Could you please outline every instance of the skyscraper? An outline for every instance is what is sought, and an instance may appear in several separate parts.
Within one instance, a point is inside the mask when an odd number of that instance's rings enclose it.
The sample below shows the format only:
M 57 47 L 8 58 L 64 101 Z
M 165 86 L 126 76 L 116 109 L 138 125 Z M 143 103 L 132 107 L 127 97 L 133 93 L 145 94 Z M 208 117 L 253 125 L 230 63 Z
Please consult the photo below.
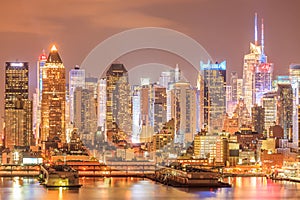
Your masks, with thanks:
M 35 92 L 33 95 L 33 134 L 34 134 L 37 141 L 38 142 L 39 141 L 40 133 L 41 115 L 41 109 L 42 91 L 42 70 L 45 65 L 46 61 L 47 61 L 47 57 L 44 50 L 43 51 L 38 58 L 37 65 L 37 87 Z
M 268 132 L 268 137 L 269 135 L 269 129 L 270 127 L 275 125 L 276 121 L 277 111 L 277 105 L 276 107 L 277 101 L 277 96 L 276 92 L 271 92 L 264 94 L 262 98 L 262 107 L 264 108 L 265 112 L 265 128 Z
M 66 132 L 65 112 L 66 96 L 66 77 L 65 68 L 58 52 L 54 44 L 50 52 L 45 65 L 42 70 L 42 95 L 41 118 L 41 142 L 46 141 L 50 141 L 57 138 L 64 142 L 65 142 L 66 138 L 65 132 Z
M 186 82 L 182 80 L 173 84 L 173 88 L 171 91 L 172 95 L 171 100 L 172 98 L 172 117 L 175 121 L 175 142 L 181 144 L 185 144 L 193 141 L 194 135 L 196 131 L 196 96 L 195 92 L 191 86 L 189 82 Z
M 250 43 L 250 53 L 244 56 L 243 79 L 244 83 L 243 84 L 243 97 L 248 110 L 250 111 L 252 106 L 255 104 L 261 105 L 261 99 L 264 94 L 270 92 L 272 88 L 272 84 L 273 64 L 267 62 L 267 57 L 264 51 L 264 24 L 262 19 L 261 32 L 261 45 L 258 44 L 258 38 L 257 15 L 255 12 L 255 43 Z
M 97 130 L 96 106 L 94 96 L 94 91 L 90 89 L 85 89 L 82 87 L 76 87 L 75 91 L 74 92 L 74 126 L 76 129 L 77 127 L 82 139 L 85 143 L 86 146 L 88 144 L 92 146 L 94 137 L 93 137 Z
M 27 62 L 6 62 L 5 71 L 5 114 L 4 118 L 5 124 L 5 146 L 13 150 L 14 146 L 27 146 L 34 145 L 34 140 L 32 130 L 32 102 L 28 98 L 28 68 L 29 66 Z
M 98 119 L 97 126 L 102 128 L 103 131 L 105 126 L 106 120 L 106 79 L 99 79 L 98 82 L 98 86 L 97 91 L 98 89 L 97 102 L 97 116 L 98 114 L 97 119 Z
M 141 99 L 140 90 L 140 86 L 133 86 L 132 103 L 132 111 L 133 115 L 132 116 L 132 141 L 133 143 L 137 143 L 140 142 L 141 123 L 141 102 L 140 97 Z
M 258 133 L 263 133 L 265 129 L 265 110 L 262 106 L 258 106 L 256 103 L 252 108 L 252 123 L 253 131 L 257 132 Z
M 237 91 L 238 89 L 238 85 L 237 80 L 238 82 L 238 76 L 237 72 L 232 72 L 231 74 L 230 81 L 230 85 L 232 89 L 231 88 L 232 92 L 232 101 L 237 102 L 238 98 L 238 96 L 236 95 L 238 95 Z
M 70 70 L 69 75 L 69 100 L 70 110 L 69 108 L 70 114 L 70 121 L 73 122 L 74 122 L 74 92 L 76 88 L 76 87 L 80 87 L 85 88 L 85 71 L 84 69 L 80 69 L 79 66 L 75 66 L 75 68 Z
M 112 64 L 106 73 L 107 86 L 106 93 L 107 97 L 106 102 L 106 125 L 107 137 L 109 141 L 113 141 L 113 137 L 126 137 L 124 139 L 128 139 L 128 137 L 131 137 L 132 124 L 131 109 L 131 105 L 130 86 L 128 80 L 128 72 L 123 64 Z
M 292 129 L 293 103 L 293 91 L 291 85 L 292 84 L 278 84 L 278 88 L 277 93 L 278 97 L 277 98 L 277 124 L 281 126 L 283 128 L 284 132 L 284 139 L 288 139 L 289 141 L 293 141 L 292 134 Z
M 164 123 L 167 122 L 167 99 L 166 88 L 153 84 L 150 89 L 149 115 L 150 121 L 150 125 L 154 128 L 154 132 L 158 132 L 161 130 Z
M 209 133 L 220 132 L 222 131 L 223 123 L 226 111 L 226 61 L 219 63 L 213 64 L 209 62 L 205 64 L 201 61 L 200 65 L 201 69 L 204 79 L 204 122 L 207 126 Z
M 300 90 L 300 64 L 291 64 L 289 68 L 289 73 L 291 81 L 291 85 L 293 90 L 293 144 L 294 148 L 298 149 L 300 146 L 300 119 L 299 115 L 300 107 L 300 94 L 299 96 Z

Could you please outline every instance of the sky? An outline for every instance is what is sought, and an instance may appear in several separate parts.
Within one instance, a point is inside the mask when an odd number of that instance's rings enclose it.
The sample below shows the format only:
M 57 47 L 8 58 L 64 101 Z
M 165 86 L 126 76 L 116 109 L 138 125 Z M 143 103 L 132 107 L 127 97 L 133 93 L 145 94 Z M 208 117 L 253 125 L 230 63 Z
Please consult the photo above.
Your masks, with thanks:
M 257 12 L 259 20 L 264 17 L 265 35 L 265 51 L 270 62 L 274 62 L 274 75 L 288 75 L 288 66 L 292 63 L 300 63 L 300 10 L 300 0 L 161 0 L 53 0 L 49 1 L 33 0 L 10 0 L 0 2 L 0 61 L 2 65 L 0 77 L 2 81 L 0 89 L 1 96 L 3 96 L 4 72 L 4 62 L 9 61 L 28 61 L 30 65 L 30 90 L 34 91 L 36 75 L 36 62 L 43 49 L 48 53 L 53 43 L 56 45 L 66 68 L 67 72 L 76 65 L 80 65 L 84 59 L 96 45 L 113 35 L 132 28 L 151 27 L 160 27 L 172 29 L 185 34 L 194 39 L 204 47 L 214 60 L 221 61 L 226 59 L 228 73 L 236 70 L 241 78 L 242 76 L 243 56 L 249 52 L 249 43 L 254 41 L 254 13 Z M 130 60 L 143 58 L 143 56 L 136 56 L 134 52 L 127 56 L 122 56 L 124 61 L 128 61 L 130 66 Z M 159 54 L 154 51 L 154 55 Z

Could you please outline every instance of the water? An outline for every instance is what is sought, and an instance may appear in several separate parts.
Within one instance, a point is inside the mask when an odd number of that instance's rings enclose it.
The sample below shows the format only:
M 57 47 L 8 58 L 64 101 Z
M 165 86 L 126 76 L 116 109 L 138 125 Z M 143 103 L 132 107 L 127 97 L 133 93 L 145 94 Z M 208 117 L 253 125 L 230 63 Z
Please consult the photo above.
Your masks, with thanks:
M 106 199 L 134 199 L 138 200 L 155 199 L 231 199 L 300 199 L 300 193 L 298 192 L 300 188 L 300 183 L 296 183 L 284 181 L 274 181 L 261 177 L 240 177 L 230 178 L 226 180 L 234 186 L 231 188 L 221 188 L 215 189 L 209 188 L 181 189 L 165 186 L 146 179 L 134 178 L 81 178 L 81 183 L 84 185 L 79 189 L 74 189 L 70 190 L 66 189 L 47 189 L 42 186 L 33 178 L 23 178 L 15 177 L 13 178 L 0 178 L 0 199 L 13 199 L 20 200 L 24 199 L 33 200 L 37 199 L 56 200 L 64 199 L 69 200 L 83 199 L 83 200 Z

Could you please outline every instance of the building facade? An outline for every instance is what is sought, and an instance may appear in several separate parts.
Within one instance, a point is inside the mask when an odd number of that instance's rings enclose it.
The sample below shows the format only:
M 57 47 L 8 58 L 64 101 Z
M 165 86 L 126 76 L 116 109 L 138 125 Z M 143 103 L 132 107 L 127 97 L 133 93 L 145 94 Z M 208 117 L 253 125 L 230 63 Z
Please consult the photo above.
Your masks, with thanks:
M 106 92 L 106 126 L 107 136 L 108 140 L 112 141 L 114 137 L 126 137 L 122 139 L 127 139 L 131 137 L 132 123 L 131 97 L 131 93 L 130 86 L 128 80 L 128 72 L 123 64 L 112 64 L 108 70 L 106 74 L 107 87 Z
M 41 117 L 41 142 L 47 141 L 51 141 L 57 138 L 63 142 L 67 141 L 66 140 L 66 124 L 65 117 L 66 95 L 66 77 L 65 68 L 58 52 L 55 46 L 53 46 L 50 52 L 44 67 L 42 71 L 42 94 Z
M 72 68 L 69 73 L 69 105 L 70 121 L 71 123 L 74 122 L 74 93 L 76 88 L 79 87 L 85 88 L 85 71 L 84 69 L 80 69 L 79 66 L 75 66 L 73 70 Z
M 219 63 L 213 64 L 209 62 L 205 64 L 201 61 L 200 65 L 204 80 L 204 122 L 207 126 L 208 133 L 216 133 L 222 131 L 223 123 L 225 117 L 226 111 L 226 61 Z
M 5 128 L 4 132 L 5 146 L 12 150 L 16 146 L 27 146 L 34 145 L 34 139 L 32 129 L 32 102 L 28 98 L 28 94 L 29 90 L 28 85 L 28 72 L 29 66 L 28 62 L 6 62 L 5 71 L 5 109 L 4 116 Z

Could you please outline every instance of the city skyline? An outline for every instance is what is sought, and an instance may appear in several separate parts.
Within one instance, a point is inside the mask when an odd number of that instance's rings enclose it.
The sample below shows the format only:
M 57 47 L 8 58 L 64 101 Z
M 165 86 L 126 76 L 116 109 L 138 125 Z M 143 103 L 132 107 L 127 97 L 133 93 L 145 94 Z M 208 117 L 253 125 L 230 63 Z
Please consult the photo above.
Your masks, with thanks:
M 293 193 L 299 185 L 290 182 L 300 182 L 300 61 L 299 12 L 300 2 L 292 0 L 288 3 L 278 0 L 152 0 L 131 0 L 126 2 L 119 0 L 53 0 L 49 2 L 11 0 L 0 5 L 4 9 L 0 13 L 0 62 L 4 63 L 0 71 L 0 93 L 4 98 L 0 98 L 0 175 L 2 179 L 0 190 L 4 198 L 57 198 L 62 199 L 91 198 L 142 198 L 146 192 L 146 198 L 160 197 L 166 188 L 168 198 L 192 199 L 189 194 L 196 198 L 259 198 L 299 198 L 299 194 Z M 262 191 L 260 187 L 250 190 L 258 182 L 269 187 Z M 176 189 L 170 187 L 180 187 L 181 196 L 175 195 Z M 75 189 L 69 196 L 67 188 Z M 147 190 L 154 184 L 156 189 Z M 56 194 L 51 194 L 52 189 L 57 190 Z M 283 187 L 288 190 L 275 190 Z M 124 177 L 127 181 L 118 181 Z M 118 191 L 126 191 L 124 195 Z
M 287 74 L 289 64 L 299 62 L 300 47 L 296 45 L 300 40 L 296 34 L 300 28 L 297 22 L 298 17 L 297 6 L 299 2 L 292 0 L 288 4 L 278 0 L 252 1 L 243 1 L 231 0 L 225 4 L 221 1 L 179 1 L 155 1 L 132 1 L 132 3 L 115 1 L 87 1 L 83 3 L 79 1 L 73 2 L 71 6 L 68 1 L 60 2 L 58 8 L 54 7 L 56 2 L 34 2 L 30 4 L 20 3 L 15 7 L 15 1 L 1 3 L 4 10 L 0 30 L 0 43 L 5 47 L 0 50 L 1 62 L 21 60 L 30 63 L 31 89 L 35 87 L 35 64 L 38 56 L 42 53 L 42 49 L 48 49 L 53 43 L 57 44 L 61 52 L 67 71 L 80 64 L 92 49 L 99 43 L 113 35 L 132 28 L 151 27 L 164 27 L 184 33 L 199 42 L 208 52 L 215 61 L 226 60 L 228 64 L 228 72 L 237 71 L 240 78 L 242 73 L 243 56 L 248 50 L 249 42 L 254 42 L 254 12 L 258 13 L 259 19 L 264 18 L 265 22 L 265 50 L 270 60 L 274 65 L 274 74 Z M 127 56 L 120 56 L 126 66 L 135 64 L 129 61 L 136 57 L 134 52 Z M 172 5 L 168 10 L 163 9 L 168 4 Z M 7 15 L 9 11 L 14 11 L 14 15 Z

